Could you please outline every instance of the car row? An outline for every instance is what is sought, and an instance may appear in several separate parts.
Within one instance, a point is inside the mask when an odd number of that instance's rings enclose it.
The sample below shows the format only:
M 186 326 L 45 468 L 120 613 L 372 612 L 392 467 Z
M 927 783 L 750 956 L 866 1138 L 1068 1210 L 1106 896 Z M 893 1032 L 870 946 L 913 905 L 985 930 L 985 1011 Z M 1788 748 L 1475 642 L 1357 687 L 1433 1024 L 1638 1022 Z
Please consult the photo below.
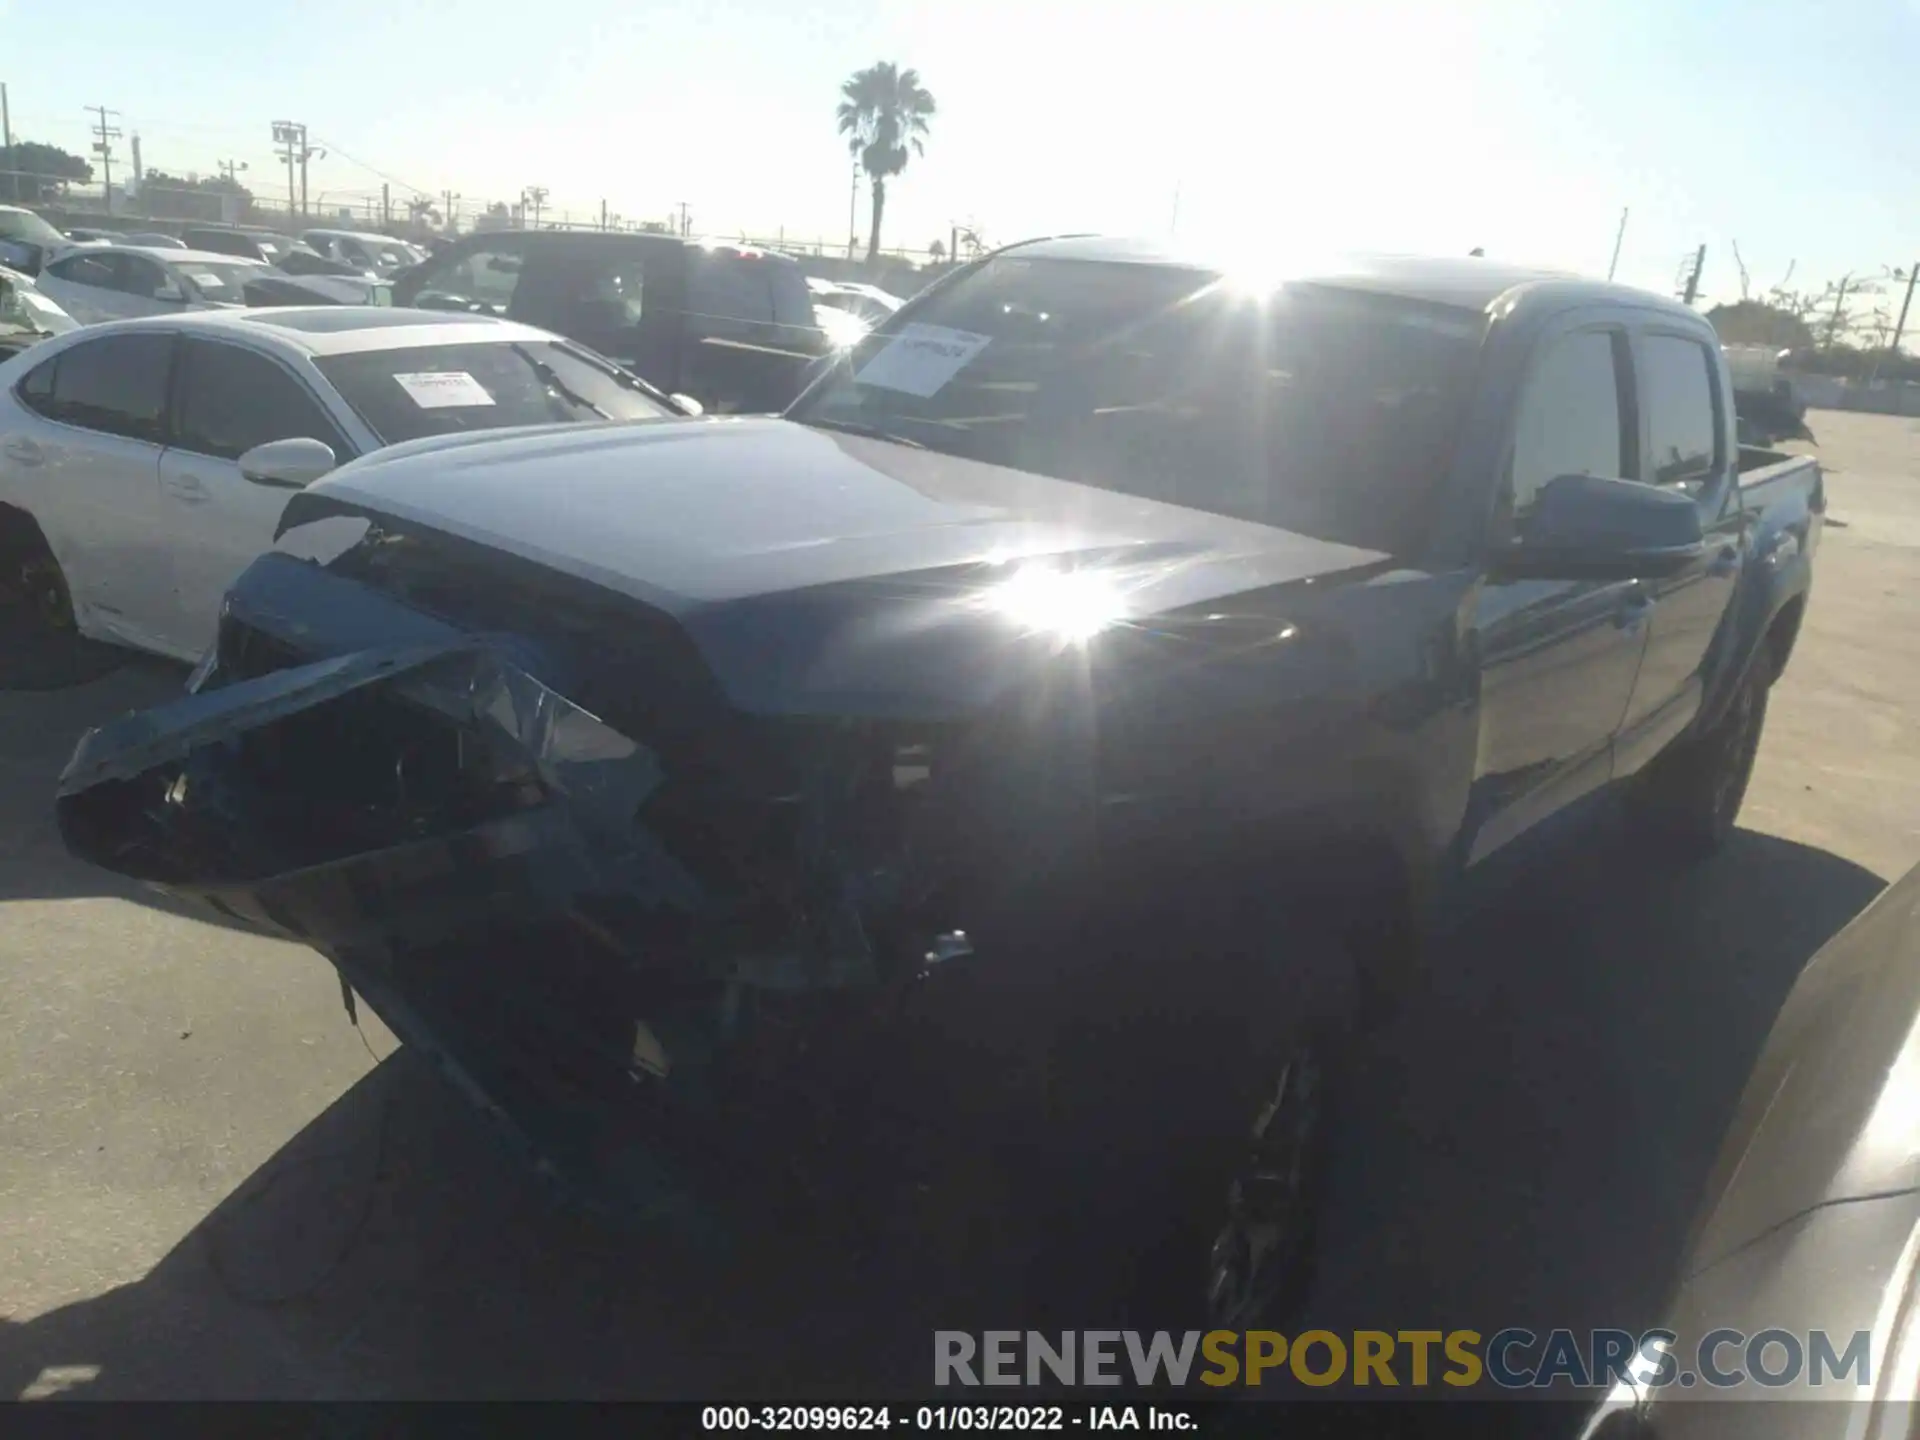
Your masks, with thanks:
M 542 331 L 490 317 L 342 306 L 337 308 L 229 309 L 99 324 L 43 341 L 0 368 L 0 551 L 15 591 L 31 591 L 45 620 L 83 634 L 191 661 L 207 649 L 228 583 L 270 545 L 289 493 L 354 458 L 425 437 L 472 434 L 499 428 L 653 419 L 684 412 L 682 407 L 584 348 Z

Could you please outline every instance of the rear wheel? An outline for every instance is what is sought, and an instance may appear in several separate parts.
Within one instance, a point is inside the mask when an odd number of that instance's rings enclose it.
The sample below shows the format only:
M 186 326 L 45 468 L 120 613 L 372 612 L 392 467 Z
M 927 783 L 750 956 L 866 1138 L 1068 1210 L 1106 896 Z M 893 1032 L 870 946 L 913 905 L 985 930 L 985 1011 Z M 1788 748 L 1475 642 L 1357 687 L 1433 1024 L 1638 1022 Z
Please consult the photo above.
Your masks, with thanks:
M 36 524 L 22 513 L 0 514 L 0 614 L 33 630 L 55 634 L 71 633 L 76 627 L 70 594 L 62 571 Z
M 1637 821 L 1650 837 L 1682 857 L 1705 857 L 1721 847 L 1731 834 L 1748 788 L 1763 729 L 1772 675 L 1764 649 L 1750 664 L 1727 708 L 1713 726 L 1655 761 L 1640 778 L 1631 797 Z

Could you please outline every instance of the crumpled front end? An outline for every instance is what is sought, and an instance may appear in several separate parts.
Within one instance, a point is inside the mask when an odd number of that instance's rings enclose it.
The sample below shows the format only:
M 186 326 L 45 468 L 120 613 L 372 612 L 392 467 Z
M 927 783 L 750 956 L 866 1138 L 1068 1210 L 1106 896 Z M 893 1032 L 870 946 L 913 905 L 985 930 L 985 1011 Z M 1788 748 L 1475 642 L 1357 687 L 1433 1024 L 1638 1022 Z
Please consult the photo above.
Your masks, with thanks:
M 912 1048 L 900 1017 L 926 976 L 970 948 L 944 915 L 954 871 L 915 816 L 935 777 L 927 739 L 859 721 L 743 727 L 725 758 L 667 756 L 588 713 L 483 642 L 467 640 L 376 647 L 247 675 L 225 665 L 211 687 L 88 733 L 63 775 L 56 807 L 62 835 L 74 854 L 319 949 L 405 1040 L 420 1045 L 563 1173 L 660 1198 L 685 1178 L 657 1164 L 761 1164 L 764 1137 L 779 1136 L 780 1168 L 853 1127 L 876 1139 L 872 1067 L 883 1050 L 904 1098 Z

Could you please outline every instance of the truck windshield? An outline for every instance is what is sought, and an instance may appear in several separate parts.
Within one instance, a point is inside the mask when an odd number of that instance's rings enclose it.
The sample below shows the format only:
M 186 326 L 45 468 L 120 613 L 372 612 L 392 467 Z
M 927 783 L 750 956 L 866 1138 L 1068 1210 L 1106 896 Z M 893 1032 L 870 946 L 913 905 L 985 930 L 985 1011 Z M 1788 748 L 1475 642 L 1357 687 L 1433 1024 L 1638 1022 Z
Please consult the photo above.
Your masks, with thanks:
M 1313 536 L 1403 555 L 1417 546 L 1429 500 L 1446 469 L 1472 385 L 1485 321 L 1479 313 L 1351 289 L 1298 284 L 1262 296 L 1236 288 L 1216 274 L 1181 267 L 1004 256 L 957 280 L 861 341 L 789 415 L 798 422 L 893 437 L 920 447 L 1272 525 Z

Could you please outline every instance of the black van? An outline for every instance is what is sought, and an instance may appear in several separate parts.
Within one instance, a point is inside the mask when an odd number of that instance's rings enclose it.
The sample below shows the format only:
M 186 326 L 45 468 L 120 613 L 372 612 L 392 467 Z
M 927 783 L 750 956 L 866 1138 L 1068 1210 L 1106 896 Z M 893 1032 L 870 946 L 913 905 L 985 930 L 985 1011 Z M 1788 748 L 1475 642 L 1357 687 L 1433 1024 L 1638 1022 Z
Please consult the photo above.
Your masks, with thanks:
M 663 235 L 503 230 L 467 236 L 395 279 L 395 305 L 473 311 L 509 318 L 565 335 L 627 366 L 664 391 L 691 396 L 716 412 L 767 412 L 785 408 L 831 343 L 817 325 L 805 275 L 790 257 L 744 247 L 704 245 Z

